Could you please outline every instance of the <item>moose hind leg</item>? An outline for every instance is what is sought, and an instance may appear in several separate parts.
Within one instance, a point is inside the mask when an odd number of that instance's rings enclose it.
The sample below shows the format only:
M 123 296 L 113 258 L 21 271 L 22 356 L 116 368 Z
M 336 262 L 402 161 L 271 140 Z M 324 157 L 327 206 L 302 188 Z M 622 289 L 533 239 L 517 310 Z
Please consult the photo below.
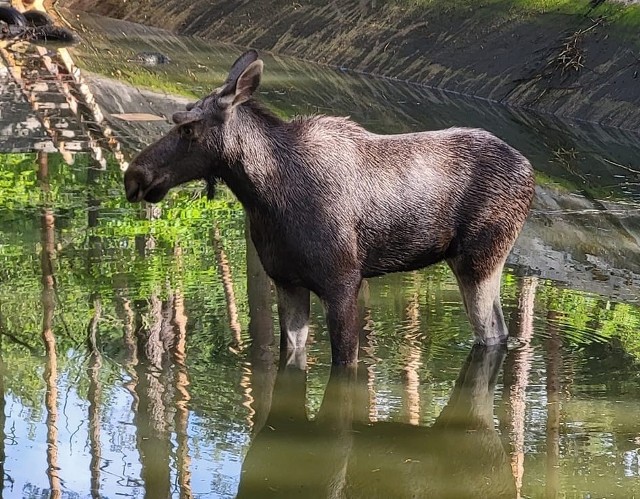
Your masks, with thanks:
M 278 310 L 281 338 L 281 349 L 290 352 L 299 351 L 304 349 L 308 335 L 308 331 L 310 308 L 310 290 L 300 287 L 284 286 L 276 284 L 278 301 Z
M 457 278 L 467 314 L 473 329 L 477 344 L 492 345 L 506 342 L 508 335 L 500 300 L 500 287 L 503 264 L 498 265 L 490 274 L 479 277 L 467 274 L 464 267 L 455 261 L 451 261 L 449 264 Z

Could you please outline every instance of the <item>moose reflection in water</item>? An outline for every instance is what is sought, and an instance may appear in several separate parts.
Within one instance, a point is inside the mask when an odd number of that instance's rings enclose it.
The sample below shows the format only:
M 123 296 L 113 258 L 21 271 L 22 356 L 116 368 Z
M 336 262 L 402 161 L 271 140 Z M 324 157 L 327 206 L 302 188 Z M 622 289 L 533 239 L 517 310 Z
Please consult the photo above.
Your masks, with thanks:
M 430 428 L 390 422 L 370 423 L 367 414 L 367 383 L 365 369 L 333 367 L 320 409 L 314 419 L 308 418 L 306 406 L 306 373 L 304 365 L 282 363 L 275 382 L 269 413 L 261 429 L 255 428 L 256 434 L 244 461 L 238 495 L 242 498 L 269 497 L 381 497 L 463 497 L 515 498 L 515 485 L 508 456 L 494 427 L 493 409 L 494 389 L 506 351 L 501 345 L 490 347 L 475 345 L 461 370 L 448 403 Z

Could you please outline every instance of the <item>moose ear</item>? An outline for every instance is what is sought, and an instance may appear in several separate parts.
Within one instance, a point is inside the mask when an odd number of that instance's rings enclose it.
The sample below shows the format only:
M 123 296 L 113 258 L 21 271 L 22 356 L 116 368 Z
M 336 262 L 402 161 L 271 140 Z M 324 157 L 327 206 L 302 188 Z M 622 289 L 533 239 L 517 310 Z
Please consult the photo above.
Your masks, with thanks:
M 233 107 L 241 104 L 249 100 L 260 84 L 263 68 L 263 64 L 262 60 L 258 59 L 247 66 L 236 80 L 235 85 L 231 85 L 225 88 L 220 103 L 229 107 Z
M 257 61 L 259 57 L 256 50 L 251 49 L 251 50 L 245 52 L 240 56 L 236 60 L 232 65 L 228 75 L 222 86 L 219 87 L 213 90 L 211 94 L 213 96 L 227 96 L 235 91 L 236 84 L 240 76 L 253 62 Z
M 242 73 L 247 69 L 249 65 L 258 60 L 259 56 L 256 50 L 251 49 L 245 52 L 239 57 L 236 60 L 233 64 L 231 68 L 228 76 L 223 86 L 225 87 L 230 86 L 234 86 L 236 82 Z
M 243 72 L 238 79 L 236 86 L 235 96 L 233 102 L 233 106 L 238 105 L 250 99 L 260 83 L 264 65 L 263 66 L 263 61 L 258 59 L 247 67 Z

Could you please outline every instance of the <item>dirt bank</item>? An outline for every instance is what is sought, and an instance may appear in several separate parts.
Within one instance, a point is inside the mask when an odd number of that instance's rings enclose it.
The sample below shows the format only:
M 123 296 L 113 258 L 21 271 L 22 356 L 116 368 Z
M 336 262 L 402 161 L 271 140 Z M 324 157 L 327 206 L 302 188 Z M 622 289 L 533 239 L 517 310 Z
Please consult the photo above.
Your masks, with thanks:
M 232 2 L 225 0 L 146 0 L 142 2 L 123 2 L 119 0 L 59 0 L 58 6 L 87 11 L 161 27 L 180 33 L 240 44 L 353 70 L 401 79 L 566 117 L 634 130 L 640 130 L 640 6 L 605 1 L 594 8 L 594 0 L 516 0 L 485 0 L 481 2 L 466 0 L 379 1 L 271 0 Z

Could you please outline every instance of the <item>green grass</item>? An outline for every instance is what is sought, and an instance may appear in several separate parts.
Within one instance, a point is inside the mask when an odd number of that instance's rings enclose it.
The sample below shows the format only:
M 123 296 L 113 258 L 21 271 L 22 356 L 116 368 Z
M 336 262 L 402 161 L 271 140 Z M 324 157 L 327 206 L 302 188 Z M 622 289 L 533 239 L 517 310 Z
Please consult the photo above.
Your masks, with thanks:
M 626 6 L 622 4 L 606 2 L 595 11 L 600 16 L 606 17 L 609 21 L 617 26 L 628 28 L 632 28 L 636 30 L 640 27 L 640 4 L 630 5 Z
M 542 172 L 535 170 L 535 180 L 536 184 L 541 186 L 548 187 L 553 187 L 565 192 L 569 193 L 576 192 L 580 190 L 576 185 L 567 179 L 555 177 L 550 176 Z
M 77 58 L 76 62 L 81 69 L 100 74 L 128 83 L 139 88 L 146 88 L 152 90 L 175 95 L 198 98 L 200 97 L 200 93 L 197 88 L 197 84 L 187 78 L 183 75 L 175 74 L 170 74 L 161 70 L 150 69 L 131 63 L 122 64 L 121 62 L 106 60 L 94 60 L 81 58 Z
M 591 8 L 589 0 L 486 0 L 482 1 L 472 0 L 393 0 L 393 4 L 406 7 L 411 6 L 435 12 L 454 12 L 459 11 L 464 13 L 475 12 L 478 16 L 492 18 L 498 17 L 515 20 L 541 14 L 554 13 L 559 14 L 595 17 L 604 16 L 611 22 L 621 26 L 640 27 L 640 5 L 625 5 L 612 0 L 608 0 L 596 8 Z
M 573 12 L 583 12 L 589 9 L 589 0 L 486 0 L 482 1 L 472 0 L 396 0 L 394 3 L 398 5 L 408 6 L 425 7 L 430 9 L 457 8 L 466 10 L 470 9 L 482 9 L 492 7 L 500 8 L 506 11 L 519 10 L 523 12 L 529 12 L 538 13 L 552 11 L 559 11 L 568 13 Z

